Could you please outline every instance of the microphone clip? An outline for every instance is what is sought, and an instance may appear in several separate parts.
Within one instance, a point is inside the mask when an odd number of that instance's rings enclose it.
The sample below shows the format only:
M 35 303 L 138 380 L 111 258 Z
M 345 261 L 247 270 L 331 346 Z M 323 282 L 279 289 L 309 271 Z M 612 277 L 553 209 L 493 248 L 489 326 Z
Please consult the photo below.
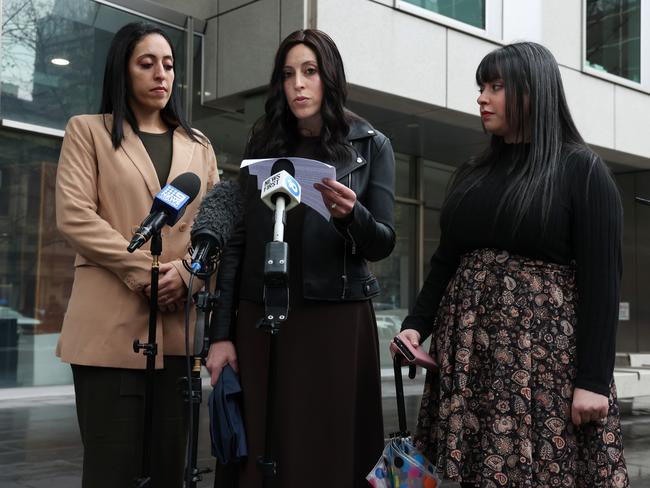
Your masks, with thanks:
M 267 244 L 265 252 L 264 273 L 264 296 L 265 312 L 264 316 L 256 326 L 266 331 L 273 335 L 277 334 L 281 323 L 287 320 L 289 309 L 289 251 L 288 244 L 283 241 L 272 241 Z
M 212 312 L 216 311 L 220 296 L 220 292 L 217 288 L 213 294 L 205 288 L 196 295 L 195 304 L 197 311 L 197 328 L 195 332 L 194 355 L 205 361 L 210 343 L 209 325 L 211 321 Z
M 199 263 L 195 261 L 189 261 L 186 259 L 182 260 L 183 267 L 192 274 L 201 279 L 206 280 L 216 272 L 218 263 L 220 258 L 220 252 L 209 256 L 205 261 L 203 266 Z M 194 255 L 194 249 L 191 245 L 188 249 L 190 256 Z

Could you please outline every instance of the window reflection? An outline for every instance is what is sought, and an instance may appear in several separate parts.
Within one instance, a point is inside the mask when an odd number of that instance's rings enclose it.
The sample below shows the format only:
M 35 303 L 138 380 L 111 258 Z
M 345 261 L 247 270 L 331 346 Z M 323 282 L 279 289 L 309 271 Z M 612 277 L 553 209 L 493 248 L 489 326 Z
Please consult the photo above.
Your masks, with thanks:
M 0 385 L 5 386 L 59 383 L 68 383 L 69 370 L 54 357 L 54 349 L 60 330 L 72 283 L 74 252 L 57 231 L 54 203 L 56 168 L 61 143 L 60 139 L 4 130 L 0 134 L 0 192 L 7 204 L 0 215 L 0 353 L 3 358 L 0 368 Z
M 428 10 L 485 30 L 485 0 L 404 0 L 407 2 L 419 6 Z
M 640 0 L 587 0 L 587 49 L 586 56 L 587 64 L 592 68 L 619 76 L 640 83 L 641 11 Z
M 63 129 L 71 116 L 84 113 L 96 113 L 100 103 L 105 58 L 113 35 L 124 24 L 142 19 L 136 16 L 105 5 L 86 0 L 4 0 L 2 7 L 3 26 L 2 33 L 2 55 L 0 63 L 2 74 L 2 83 L 0 87 L 0 107 L 2 118 L 53 128 Z M 184 79 L 185 60 L 184 31 L 160 25 L 170 37 L 177 54 L 175 69 L 178 80 Z
M 198 129 L 209 139 L 216 154 L 221 179 L 231 180 L 237 178 L 249 131 L 252 122 L 262 115 L 264 95 L 251 96 L 250 98 L 260 97 L 263 101 L 259 104 L 259 111 L 252 113 L 229 112 L 202 105 L 200 86 L 203 74 L 202 69 L 203 59 L 212 56 L 216 56 L 216 47 L 205 43 L 195 35 L 194 79 L 195 85 L 193 92 L 192 119 L 192 127 Z M 255 104 L 247 104 L 248 107 Z

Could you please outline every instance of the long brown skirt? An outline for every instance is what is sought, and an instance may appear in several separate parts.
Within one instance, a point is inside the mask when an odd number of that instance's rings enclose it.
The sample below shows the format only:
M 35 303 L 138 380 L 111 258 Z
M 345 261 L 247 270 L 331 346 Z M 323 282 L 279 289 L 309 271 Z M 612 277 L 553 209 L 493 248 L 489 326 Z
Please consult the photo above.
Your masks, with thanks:
M 508 486 L 527 487 L 627 487 L 629 483 L 623 453 L 619 413 L 613 381 L 609 400 L 610 408 L 605 422 L 593 422 L 577 427 L 572 424 L 570 415 L 576 368 L 576 307 L 577 295 L 573 268 L 510 255 L 504 251 L 481 249 L 465 255 L 442 300 L 434 329 L 431 353 L 439 359 L 440 371 L 427 376 L 418 423 L 417 444 L 447 478 L 458 481 L 472 482 L 483 488 Z
M 288 321 L 282 325 L 277 338 L 277 383 L 275 391 L 277 416 L 273 424 L 273 457 L 279 461 L 279 471 L 274 486 L 283 488 L 368 487 L 365 477 L 380 456 L 383 448 L 383 435 L 377 330 L 371 301 L 307 305 L 291 311 Z M 268 351 L 269 336 L 255 327 L 263 312 L 263 306 L 243 300 L 240 304 L 236 334 L 236 343 L 243 394 L 243 410 L 249 450 L 248 460 L 239 468 L 239 488 L 258 488 L 262 486 L 262 478 L 256 463 L 257 457 L 264 454 Z

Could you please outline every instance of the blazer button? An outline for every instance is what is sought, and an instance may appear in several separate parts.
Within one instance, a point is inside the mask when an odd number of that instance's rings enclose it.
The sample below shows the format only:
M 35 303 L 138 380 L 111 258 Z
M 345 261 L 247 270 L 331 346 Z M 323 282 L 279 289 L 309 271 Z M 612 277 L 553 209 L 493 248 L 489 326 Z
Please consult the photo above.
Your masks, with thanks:
M 367 133 L 371 135 L 374 135 L 375 133 L 375 131 L 373 130 L 368 130 Z
M 179 226 L 179 231 L 181 232 L 185 232 L 187 230 L 188 226 L 189 225 L 185 222 L 181 222 Z
M 359 156 L 356 160 L 356 162 L 360 164 L 361 163 L 363 162 L 363 159 L 360 157 Z

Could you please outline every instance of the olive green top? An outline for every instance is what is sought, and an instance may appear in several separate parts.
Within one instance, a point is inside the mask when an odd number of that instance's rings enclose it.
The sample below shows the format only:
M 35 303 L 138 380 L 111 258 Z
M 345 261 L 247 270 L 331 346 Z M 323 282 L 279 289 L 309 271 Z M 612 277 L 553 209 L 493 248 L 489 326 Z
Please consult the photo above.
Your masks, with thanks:
M 171 129 L 164 133 L 156 134 L 152 133 L 140 132 L 140 137 L 147 152 L 155 168 L 160 184 L 161 188 L 165 186 L 171 167 L 173 148 L 173 131 Z

